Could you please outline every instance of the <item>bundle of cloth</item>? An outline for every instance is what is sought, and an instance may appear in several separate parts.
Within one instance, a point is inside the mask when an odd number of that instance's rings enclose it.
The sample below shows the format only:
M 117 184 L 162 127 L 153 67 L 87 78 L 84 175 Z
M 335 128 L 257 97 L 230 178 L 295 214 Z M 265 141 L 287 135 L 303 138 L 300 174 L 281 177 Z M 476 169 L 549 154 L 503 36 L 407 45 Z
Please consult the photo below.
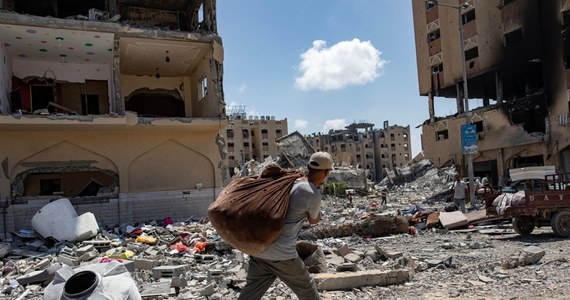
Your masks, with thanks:
M 493 201 L 492 206 L 496 208 L 498 214 L 503 215 L 505 211 L 508 207 L 520 206 L 524 206 L 526 204 L 525 193 L 524 191 L 520 191 L 515 193 L 504 193 L 496 197 Z

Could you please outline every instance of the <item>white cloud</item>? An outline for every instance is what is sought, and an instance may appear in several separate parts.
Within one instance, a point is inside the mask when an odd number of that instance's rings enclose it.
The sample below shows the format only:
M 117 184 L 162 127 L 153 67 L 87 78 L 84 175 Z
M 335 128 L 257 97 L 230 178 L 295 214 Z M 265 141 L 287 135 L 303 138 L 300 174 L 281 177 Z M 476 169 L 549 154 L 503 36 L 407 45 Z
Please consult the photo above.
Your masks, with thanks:
M 247 90 L 247 86 L 245 83 L 241 85 L 238 89 L 238 93 L 245 93 Z
M 318 89 L 326 91 L 331 90 L 340 89 L 350 85 L 363 85 L 373 81 L 380 75 L 383 68 L 388 61 L 381 59 L 381 52 L 373 47 L 370 41 L 361 41 L 355 38 L 351 41 L 342 41 L 326 49 L 326 42 L 321 40 L 317 40 L 313 42 L 313 46 L 305 52 L 301 54 L 301 61 L 299 68 L 301 72 L 301 76 L 296 78 L 296 87 L 302 90 L 306 91 L 314 89 Z
M 303 129 L 307 127 L 308 125 L 308 121 L 300 119 L 298 119 L 294 121 L 294 125 L 295 129 Z
M 344 129 L 347 125 L 346 120 L 344 119 L 334 119 L 330 120 L 326 120 L 322 128 L 322 133 L 328 133 L 331 129 L 335 130 L 340 129 Z

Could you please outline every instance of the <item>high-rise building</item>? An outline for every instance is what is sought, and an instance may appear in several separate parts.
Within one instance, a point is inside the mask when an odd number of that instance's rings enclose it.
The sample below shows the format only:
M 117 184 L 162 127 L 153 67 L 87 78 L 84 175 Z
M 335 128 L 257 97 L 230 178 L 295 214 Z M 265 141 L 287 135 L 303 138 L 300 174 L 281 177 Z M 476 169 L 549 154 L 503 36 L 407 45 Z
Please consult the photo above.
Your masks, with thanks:
M 220 131 L 220 135 L 224 136 L 226 140 L 227 152 L 225 163 L 229 168 L 229 176 L 235 175 L 234 168 L 242 169 L 245 163 L 251 160 L 262 162 L 269 157 L 275 158 L 279 155 L 279 151 L 276 140 L 288 134 L 288 126 L 287 119 L 280 120 L 276 120 L 274 116 L 248 116 L 245 111 L 245 106 L 241 105 L 236 105 L 228 108 L 228 114 L 229 122 L 227 126 Z
M 495 185 L 501 183 L 507 178 L 509 168 L 543 165 L 553 165 L 560 171 L 570 171 L 570 135 L 568 129 L 569 97 L 570 37 L 567 33 L 570 25 L 570 1 L 540 0 L 473 0 L 469 1 L 445 0 L 436 1 L 412 0 L 419 85 L 419 94 L 428 97 L 429 119 L 422 124 L 422 142 L 423 154 L 438 166 L 454 164 L 459 165 L 466 175 L 466 156 L 462 154 L 460 126 L 469 122 L 476 125 L 478 154 L 473 154 L 473 169 L 476 176 L 490 175 Z M 457 111 L 456 115 L 436 116 L 436 97 L 445 101 L 456 101 Z M 463 100 L 463 70 L 466 70 L 468 99 L 477 99 L 483 106 L 473 107 L 473 101 L 469 101 L 468 111 Z
M 105 224 L 128 223 L 168 217 L 177 218 L 203 215 L 223 185 L 223 140 L 217 133 L 227 124 L 223 90 L 223 48 L 217 25 L 215 0 L 153 2 L 140 0 L 59 1 L 21 0 L 4 2 L 0 14 L 0 54 L 4 62 L 0 67 L 0 148 L 2 171 L 0 178 L 0 200 L 7 208 L 0 234 L 28 225 L 32 215 L 49 201 L 62 197 L 69 198 L 80 213 L 87 211 L 94 213 L 98 221 Z
M 327 134 L 313 134 L 305 137 L 316 151 L 325 151 L 330 153 L 334 158 L 336 164 L 340 166 L 351 167 L 367 170 L 368 174 L 367 176 L 370 180 L 379 181 L 383 179 L 386 174 L 386 170 L 392 170 L 396 167 L 400 167 L 408 163 L 411 159 L 410 132 L 409 126 L 404 127 L 396 125 L 390 126 L 386 120 L 383 129 L 374 129 L 374 124 L 364 122 L 349 124 L 345 129 L 337 130 L 332 130 Z

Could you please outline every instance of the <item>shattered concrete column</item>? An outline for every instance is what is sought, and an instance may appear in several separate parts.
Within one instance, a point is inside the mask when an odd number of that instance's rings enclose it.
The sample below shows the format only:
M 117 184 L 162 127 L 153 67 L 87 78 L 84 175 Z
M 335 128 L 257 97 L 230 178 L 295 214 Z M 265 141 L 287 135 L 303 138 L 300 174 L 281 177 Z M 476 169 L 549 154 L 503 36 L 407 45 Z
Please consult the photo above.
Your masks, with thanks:
M 319 239 L 334 237 L 336 238 L 350 236 L 354 234 L 362 236 L 379 237 L 408 232 L 408 222 L 406 218 L 402 216 L 377 216 L 375 217 L 356 222 L 337 225 L 323 225 L 314 227 L 302 233 L 302 236 L 309 237 L 315 237 Z
M 495 72 L 495 77 L 496 95 L 496 99 L 497 103 L 499 103 L 503 102 L 503 82 L 501 77 L 500 76 L 499 72 Z
M 120 62 L 120 37 L 116 34 L 114 39 L 113 54 L 113 70 L 112 74 L 113 78 L 113 87 L 109 86 L 114 90 L 114 103 L 111 99 L 110 102 L 111 110 L 119 114 L 124 114 L 124 106 L 121 91 L 120 77 L 121 73 Z
M 457 112 L 460 114 L 464 113 L 465 111 L 463 99 L 464 98 L 462 86 L 458 83 L 456 85 L 456 91 L 457 99 L 456 97 L 457 108 Z
M 430 123 L 433 123 L 435 120 L 435 116 L 434 99 L 433 92 L 430 92 L 428 95 L 428 107 L 430 119 Z

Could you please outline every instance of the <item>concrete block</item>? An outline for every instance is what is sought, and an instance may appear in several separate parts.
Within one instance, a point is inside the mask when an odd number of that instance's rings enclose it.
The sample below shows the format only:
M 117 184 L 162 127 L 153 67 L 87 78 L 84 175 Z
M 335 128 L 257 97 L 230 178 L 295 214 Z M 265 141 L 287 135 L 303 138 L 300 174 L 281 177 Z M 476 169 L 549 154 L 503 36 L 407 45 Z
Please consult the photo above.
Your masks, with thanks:
M 80 265 L 80 261 L 78 258 L 70 256 L 64 254 L 60 254 L 56 259 L 57 262 L 60 262 L 73 267 L 78 266 Z
M 134 269 L 139 270 L 153 270 L 157 265 L 158 267 L 158 262 L 154 260 L 140 259 L 135 259 L 134 262 Z
M 529 264 L 533 264 L 539 261 L 545 254 L 545 250 L 539 247 L 535 246 L 530 246 L 523 249 L 522 250 L 522 251 L 524 255 L 525 264 L 527 265 Z
M 444 228 L 449 229 L 459 228 L 468 225 L 469 222 L 466 216 L 460 211 L 455 211 L 453 212 L 441 212 L 440 215 L 440 219 L 439 217 L 441 223 Z
M 153 270 L 153 278 L 157 279 L 163 277 L 177 277 L 183 274 L 185 274 L 184 273 L 186 269 L 186 265 L 176 265 L 174 266 L 163 266 L 155 267 Z
M 83 254 L 84 255 L 79 256 L 79 260 L 82 261 L 89 261 L 97 257 L 99 253 L 95 250 L 95 249 L 91 251 Z
M 403 253 L 398 251 L 385 251 L 383 254 L 386 258 L 391 259 L 395 259 L 399 257 L 403 256 Z
M 84 246 L 79 248 L 75 251 L 77 256 L 79 256 L 79 257 L 89 252 L 96 250 L 94 246 L 92 245 L 86 245 Z
M 327 255 L 326 258 L 327 263 L 336 266 L 338 266 L 344 263 L 345 261 L 346 260 L 342 257 L 335 254 L 330 254 L 332 255 Z
M 363 259 L 362 258 L 354 253 L 349 253 L 343 257 L 345 258 L 345 259 L 352 263 L 356 263 Z
M 356 264 L 352 263 L 344 263 L 342 264 L 337 266 L 336 269 L 337 272 L 356 272 L 357 270 Z
M 347 254 L 351 252 L 347 244 L 344 244 L 344 245 L 340 247 L 337 249 L 337 253 L 338 255 L 343 257 L 347 255 Z
M 402 270 L 371 270 L 354 272 L 336 273 L 329 273 L 315 274 L 314 278 L 317 284 L 318 289 L 322 291 L 325 290 L 329 291 L 334 290 L 348 290 L 364 286 L 382 286 L 394 284 L 399 284 L 410 280 L 410 271 L 404 269 Z

